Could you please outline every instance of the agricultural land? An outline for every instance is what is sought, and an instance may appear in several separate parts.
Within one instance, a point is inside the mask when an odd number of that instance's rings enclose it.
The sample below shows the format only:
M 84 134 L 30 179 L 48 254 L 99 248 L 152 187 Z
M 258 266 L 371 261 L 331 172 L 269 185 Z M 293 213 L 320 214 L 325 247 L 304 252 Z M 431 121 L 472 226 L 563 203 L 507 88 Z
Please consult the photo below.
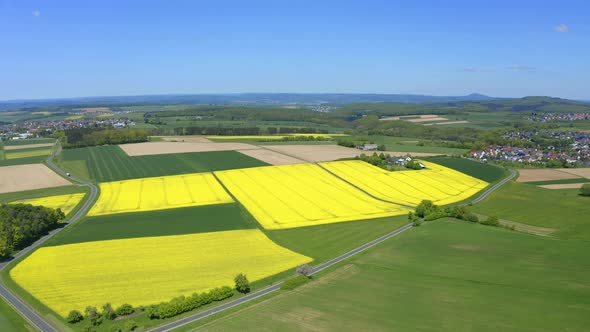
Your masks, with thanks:
M 117 331 L 228 331 L 372 330 L 471 331 L 584 331 L 589 324 L 590 267 L 585 256 L 590 248 L 590 202 L 580 188 L 590 180 L 585 163 L 585 136 L 578 131 L 590 128 L 584 117 L 554 115 L 590 111 L 586 103 L 540 97 L 516 99 L 416 103 L 370 102 L 316 104 L 186 104 L 105 102 L 39 106 L 0 113 L 2 140 L 0 144 L 0 216 L 0 239 L 5 259 L 0 267 L 0 330 Z M 491 157 L 495 152 L 532 158 L 530 150 L 540 154 L 537 161 L 501 161 Z M 53 220 L 49 227 L 36 229 L 16 212 Z M 542 138 L 514 136 L 531 132 L 546 132 Z

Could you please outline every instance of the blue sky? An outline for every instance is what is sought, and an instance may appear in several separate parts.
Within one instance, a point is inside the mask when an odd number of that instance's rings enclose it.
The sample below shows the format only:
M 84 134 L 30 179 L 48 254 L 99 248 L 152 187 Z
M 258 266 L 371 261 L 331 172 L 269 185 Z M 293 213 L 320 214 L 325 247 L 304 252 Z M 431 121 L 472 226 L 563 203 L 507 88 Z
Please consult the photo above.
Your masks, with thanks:
M 47 98 L 89 96 L 194 93 L 276 92 L 407 93 L 441 95 L 462 95 L 475 92 L 496 96 L 548 95 L 590 100 L 590 1 L 501 1 L 370 1 L 280 1 L 178 1 L 121 0 L 117 1 L 0 0 L 0 99 Z

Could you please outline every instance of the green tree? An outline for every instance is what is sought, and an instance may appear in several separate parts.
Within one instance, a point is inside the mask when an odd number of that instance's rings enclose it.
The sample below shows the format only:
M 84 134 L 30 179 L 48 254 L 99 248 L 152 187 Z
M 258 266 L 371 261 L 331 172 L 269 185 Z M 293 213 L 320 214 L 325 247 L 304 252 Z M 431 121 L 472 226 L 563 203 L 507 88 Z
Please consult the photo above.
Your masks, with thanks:
M 116 309 L 115 313 L 119 316 L 124 316 L 129 315 L 135 312 L 135 309 L 129 304 L 124 304 L 120 306 L 120 307 Z
M 482 224 L 492 226 L 499 226 L 499 220 L 497 216 L 488 216 L 487 219 L 482 222 Z
M 245 274 L 241 273 L 234 278 L 235 284 L 235 289 L 239 292 L 245 294 L 250 292 L 250 285 L 248 280 Z
M 110 320 L 114 320 L 117 316 L 115 312 L 110 303 L 107 303 L 103 305 L 102 310 L 102 315 L 106 318 Z
M 72 323 L 73 324 L 79 322 L 83 320 L 83 316 L 81 312 L 77 310 L 73 310 L 71 311 L 70 311 L 66 319 L 68 323 Z
M 585 196 L 590 196 L 590 183 L 587 183 L 583 185 L 582 186 L 580 189 L 580 195 Z
M 97 308 L 93 306 L 87 306 L 85 310 L 85 317 L 89 320 L 92 325 L 99 325 L 101 322 L 100 318 L 101 318 L 100 314 L 98 312 Z

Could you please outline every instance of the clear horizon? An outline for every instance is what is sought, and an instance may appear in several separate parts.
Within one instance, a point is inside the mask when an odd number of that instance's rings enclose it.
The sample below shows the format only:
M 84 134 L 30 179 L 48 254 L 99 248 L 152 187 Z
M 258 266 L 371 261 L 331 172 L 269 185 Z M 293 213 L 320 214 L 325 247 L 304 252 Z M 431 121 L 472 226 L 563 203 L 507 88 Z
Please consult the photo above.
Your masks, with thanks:
M 85 2 L 71 1 L 0 1 L 0 29 L 5 32 L 0 39 L 4 47 L 0 55 L 0 100 L 83 98 L 97 96 L 120 96 L 252 93 L 360 93 L 459 96 L 477 93 L 495 97 L 548 96 L 590 101 L 587 89 L 590 66 L 589 23 L 587 19 L 590 3 L 570 0 L 539 5 L 538 1 L 495 1 L 477 2 L 458 0 L 441 3 L 434 1 L 415 3 L 387 1 L 339 1 L 280 3 L 271 1 L 196 3 L 192 1 L 167 2 L 117 1 Z

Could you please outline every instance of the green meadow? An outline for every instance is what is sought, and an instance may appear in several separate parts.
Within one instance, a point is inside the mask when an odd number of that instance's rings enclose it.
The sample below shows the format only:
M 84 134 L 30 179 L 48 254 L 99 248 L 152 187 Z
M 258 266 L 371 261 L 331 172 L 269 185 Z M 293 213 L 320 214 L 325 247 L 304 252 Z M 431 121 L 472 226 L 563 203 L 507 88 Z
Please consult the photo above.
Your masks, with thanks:
M 100 146 L 65 150 L 56 159 L 56 164 L 79 178 L 94 182 L 105 182 L 139 178 L 192 173 L 261 166 L 268 164 L 235 151 L 221 151 L 140 156 L 130 157 L 118 146 Z
M 381 331 L 586 331 L 590 321 L 590 261 L 585 258 L 590 246 L 587 241 L 561 241 L 460 221 L 446 219 L 430 223 L 406 232 L 367 251 L 314 278 L 310 283 L 248 307 L 238 309 L 227 315 L 220 315 L 183 327 L 181 331 L 193 330 L 198 326 L 200 331 L 298 331 L 305 330 L 338 331 L 346 330 Z

